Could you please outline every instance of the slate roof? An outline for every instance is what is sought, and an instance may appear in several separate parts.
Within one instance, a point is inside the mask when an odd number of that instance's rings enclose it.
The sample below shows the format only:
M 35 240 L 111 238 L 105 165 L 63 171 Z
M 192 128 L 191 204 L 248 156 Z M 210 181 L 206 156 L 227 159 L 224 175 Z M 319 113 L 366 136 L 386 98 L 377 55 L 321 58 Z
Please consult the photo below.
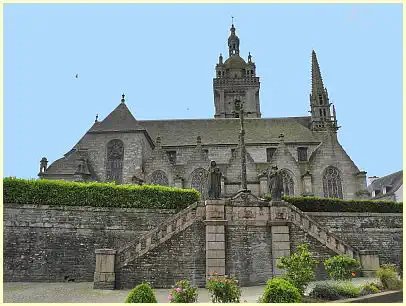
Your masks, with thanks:
M 96 122 L 91 128 L 88 132 L 97 132 L 104 131 L 102 132 L 113 131 L 127 131 L 146 130 L 137 122 L 125 103 L 120 103 L 104 120 L 100 122 Z
M 55 174 L 60 175 L 66 174 L 73 175 L 75 172 L 77 167 L 76 164 L 76 151 L 72 150 L 66 154 L 65 155 L 65 156 L 59 159 L 54 161 L 47 169 L 45 173 L 48 175 L 49 174 Z
M 153 140 L 159 134 L 163 146 L 169 146 L 196 145 L 196 137 L 201 136 L 203 145 L 228 144 L 238 144 L 238 140 L 240 128 L 240 119 L 185 119 L 181 120 L 150 120 L 138 121 L 139 125 L 143 125 Z M 265 118 L 249 118 L 245 119 L 245 143 L 250 144 L 279 143 L 279 134 L 283 133 L 285 142 L 313 142 L 317 143 L 322 140 L 319 133 L 314 133 L 309 129 L 310 117 Z
M 386 176 L 380 178 L 373 181 L 367 188 L 370 193 L 374 190 L 378 190 L 382 191 L 383 188 L 387 186 L 391 186 L 392 187 L 391 191 L 385 194 L 380 194 L 376 197 L 374 197 L 374 199 L 378 199 L 378 198 L 390 195 L 397 191 L 403 183 L 403 170 L 396 172 Z

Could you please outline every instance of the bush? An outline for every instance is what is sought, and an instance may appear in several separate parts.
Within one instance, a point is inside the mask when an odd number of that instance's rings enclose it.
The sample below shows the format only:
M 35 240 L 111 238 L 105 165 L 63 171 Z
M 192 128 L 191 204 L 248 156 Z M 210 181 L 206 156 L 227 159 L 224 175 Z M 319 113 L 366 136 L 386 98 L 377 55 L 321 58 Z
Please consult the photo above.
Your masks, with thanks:
M 377 277 L 379 278 L 384 288 L 390 290 L 394 290 L 402 288 L 402 281 L 398 279 L 398 275 L 396 270 L 396 266 L 392 264 L 383 264 L 376 272 Z
M 233 278 L 229 276 L 219 276 L 216 274 L 214 274 L 208 278 L 207 288 L 210 293 L 211 297 L 211 301 L 214 303 L 240 303 L 241 291 L 238 285 L 238 281 Z
M 378 285 L 374 283 L 366 283 L 360 287 L 360 295 L 366 295 L 371 294 L 378 293 L 382 290 L 379 289 L 379 285 Z
M 260 299 L 261 303 L 301 303 L 301 295 L 298 289 L 288 281 L 282 278 L 273 278 L 272 280 L 268 280 L 263 295 Z
M 350 280 L 355 272 L 360 270 L 360 264 L 359 260 L 342 255 L 338 255 L 328 259 L 324 261 L 324 265 L 326 270 L 329 274 L 332 279 L 337 280 Z
M 126 297 L 125 303 L 157 303 L 157 301 L 153 290 L 147 283 L 144 283 L 137 285 L 130 293 L 127 298 Z
M 63 205 L 70 206 L 116 207 L 140 208 L 175 209 L 180 210 L 194 203 L 199 200 L 199 193 L 193 189 L 189 189 L 171 188 L 163 186 L 153 186 L 145 185 L 141 186 L 131 185 L 116 185 L 113 183 L 84 183 L 50 180 L 29 180 L 9 178 L 3 178 L 4 203 L 17 204 Z
M 384 201 L 374 200 L 346 200 L 331 198 L 307 197 L 295 197 L 283 196 L 282 199 L 287 202 L 295 206 L 299 209 L 305 212 L 368 212 L 391 213 L 403 213 L 403 203 L 401 202 Z M 265 199 L 270 200 L 270 195 L 264 195 Z
M 360 288 L 355 286 L 349 282 L 324 282 L 316 285 L 312 290 L 309 295 L 310 297 L 327 300 L 336 300 L 344 298 L 352 298 L 360 296 Z
M 186 280 L 182 280 L 182 281 L 177 282 L 174 287 L 170 292 L 168 299 L 171 303 L 195 303 L 197 300 L 198 295 L 197 290 L 196 288 L 191 287 L 190 283 Z
M 285 257 L 281 258 L 280 262 L 277 266 L 278 268 L 285 269 L 287 273 L 282 277 L 287 280 L 297 288 L 302 295 L 305 288 L 309 283 L 315 279 L 315 274 L 314 272 L 315 266 L 318 262 L 312 258 L 312 254 L 309 252 L 307 244 L 301 244 L 297 246 L 297 251 L 288 258 Z

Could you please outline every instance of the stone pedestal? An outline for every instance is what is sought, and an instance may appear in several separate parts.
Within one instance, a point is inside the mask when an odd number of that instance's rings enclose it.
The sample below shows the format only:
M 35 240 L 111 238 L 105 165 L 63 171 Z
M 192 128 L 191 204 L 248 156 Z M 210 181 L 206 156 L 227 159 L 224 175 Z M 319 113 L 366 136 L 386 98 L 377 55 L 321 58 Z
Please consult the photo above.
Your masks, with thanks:
M 183 188 L 183 179 L 181 178 L 176 178 L 175 177 L 174 182 L 175 187 L 179 188 Z
M 261 197 L 268 193 L 269 193 L 268 190 L 268 181 L 266 176 L 264 176 L 259 178 L 260 182 L 260 186 L 259 190 L 260 188 L 259 196 L 261 196 Z
M 286 272 L 282 269 L 277 268 L 277 264 L 280 262 L 280 258 L 290 256 L 290 235 L 288 217 L 287 211 L 286 207 L 283 207 L 283 201 L 270 201 L 270 211 L 268 224 L 271 226 L 271 234 L 272 244 L 271 248 L 272 254 L 272 271 L 273 277 L 277 277 L 281 276 Z
M 365 277 L 375 277 L 376 275 L 376 271 L 379 267 L 379 257 L 375 252 L 368 250 L 364 250 L 360 251 L 360 259 L 362 275 Z
M 312 186 L 312 180 L 311 182 L 312 177 L 310 173 L 305 173 L 307 174 L 304 174 L 302 178 L 303 178 L 303 194 L 308 196 L 309 195 L 313 195 Z
M 225 219 L 225 212 L 224 208 L 225 204 L 225 200 L 205 200 L 206 218 L 205 222 L 206 228 L 206 277 L 208 277 L 214 273 L 221 275 L 225 275 L 225 224 L 228 222 Z
M 94 275 L 94 284 L 93 289 L 107 289 L 111 290 L 115 289 L 115 258 L 116 250 L 110 249 L 95 249 L 96 259 L 96 267 Z

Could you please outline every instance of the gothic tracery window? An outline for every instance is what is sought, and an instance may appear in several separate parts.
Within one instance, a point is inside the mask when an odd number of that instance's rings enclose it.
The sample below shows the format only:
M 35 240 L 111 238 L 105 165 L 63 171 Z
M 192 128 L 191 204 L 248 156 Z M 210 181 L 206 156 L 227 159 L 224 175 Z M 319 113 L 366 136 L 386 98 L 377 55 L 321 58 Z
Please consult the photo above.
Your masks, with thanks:
M 150 184 L 154 185 L 169 186 L 169 182 L 165 172 L 161 171 L 162 170 L 157 170 L 152 173 L 150 179 Z
M 323 180 L 323 185 L 324 197 L 327 198 L 338 198 L 343 199 L 343 195 L 341 179 L 340 174 L 337 168 L 330 166 L 324 171 Z
M 198 168 L 193 171 L 191 175 L 191 188 L 193 188 L 200 192 L 201 196 L 201 199 L 206 199 L 208 194 L 207 186 L 208 178 L 208 171 L 202 168 Z
M 283 186 L 283 194 L 287 196 L 293 196 L 294 194 L 294 182 L 292 176 L 288 170 L 282 170 Z
M 123 141 L 116 139 L 110 141 L 107 145 L 107 162 L 106 181 L 113 181 L 117 184 L 122 184 L 122 173 L 124 154 L 124 146 Z

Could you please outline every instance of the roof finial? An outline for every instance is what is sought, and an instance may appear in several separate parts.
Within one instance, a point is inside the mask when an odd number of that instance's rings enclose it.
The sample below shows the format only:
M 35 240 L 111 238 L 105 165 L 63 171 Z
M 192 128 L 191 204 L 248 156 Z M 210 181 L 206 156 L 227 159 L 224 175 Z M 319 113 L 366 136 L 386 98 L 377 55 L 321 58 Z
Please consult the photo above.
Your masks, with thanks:
M 121 102 L 124 103 L 125 103 L 125 95 L 123 92 Z
M 98 122 L 98 114 L 96 114 L 95 122 Z
M 233 25 L 233 21 L 234 17 L 232 16 L 231 15 L 232 19 L 232 27 Z
M 250 53 L 250 51 L 248 57 L 248 62 L 251 63 L 252 61 L 252 57 Z

